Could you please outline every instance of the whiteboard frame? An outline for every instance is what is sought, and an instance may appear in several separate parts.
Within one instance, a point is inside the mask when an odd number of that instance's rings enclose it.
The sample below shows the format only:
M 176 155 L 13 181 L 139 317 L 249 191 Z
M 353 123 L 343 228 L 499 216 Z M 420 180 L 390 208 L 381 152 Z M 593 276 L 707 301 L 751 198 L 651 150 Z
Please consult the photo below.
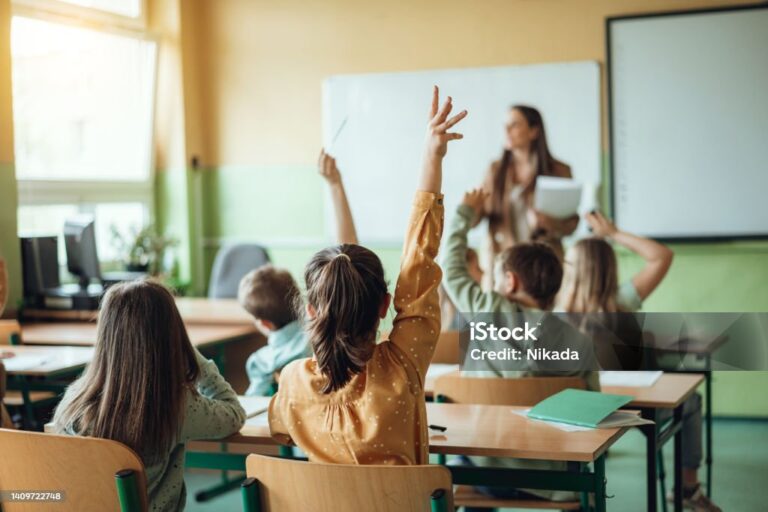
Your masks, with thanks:
M 768 2 L 760 4 L 754 4 L 683 10 L 661 11 L 651 13 L 631 14 L 606 17 L 605 25 L 606 41 L 607 98 L 608 130 L 609 141 L 608 154 L 609 159 L 608 180 L 610 181 L 609 192 L 610 211 L 612 216 L 616 218 L 616 180 L 614 174 L 614 150 L 615 132 L 613 93 L 612 41 L 612 27 L 622 21 L 649 18 L 714 14 L 718 13 L 755 10 L 768 10 Z M 768 231 L 761 233 L 738 235 L 704 236 L 676 237 L 650 237 L 663 242 L 674 243 L 704 243 L 734 241 L 757 240 L 768 241 Z

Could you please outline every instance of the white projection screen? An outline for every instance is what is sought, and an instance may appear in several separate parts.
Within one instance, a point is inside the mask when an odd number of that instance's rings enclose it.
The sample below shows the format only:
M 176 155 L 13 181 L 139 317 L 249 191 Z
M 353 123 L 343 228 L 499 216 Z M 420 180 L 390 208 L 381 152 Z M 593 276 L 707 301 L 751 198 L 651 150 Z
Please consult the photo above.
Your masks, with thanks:
M 607 29 L 613 215 L 620 228 L 646 236 L 669 240 L 712 240 L 768 237 L 768 5 L 713 10 L 608 18 Z

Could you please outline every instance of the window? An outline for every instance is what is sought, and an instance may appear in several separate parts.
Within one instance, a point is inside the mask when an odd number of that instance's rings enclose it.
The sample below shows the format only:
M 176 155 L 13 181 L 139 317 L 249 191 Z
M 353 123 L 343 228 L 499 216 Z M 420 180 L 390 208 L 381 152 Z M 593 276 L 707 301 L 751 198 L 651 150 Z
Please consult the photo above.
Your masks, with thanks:
M 68 8 L 58 10 L 63 1 L 43 0 L 20 0 L 15 4 L 11 39 L 14 123 L 15 163 L 19 192 L 18 229 L 20 236 L 62 235 L 64 220 L 82 212 L 95 217 L 97 249 L 102 263 L 121 259 L 113 244 L 112 227 L 126 235 L 151 223 L 153 198 L 152 142 L 157 44 L 142 31 L 126 29 L 124 24 L 109 24 L 97 13 L 99 30 L 84 26 L 88 19 L 81 14 L 97 9 L 125 16 L 143 16 L 143 0 L 65 0 L 71 4 L 78 4 L 75 17 Z M 60 262 L 65 265 L 64 245 L 60 239 Z
M 150 178 L 153 93 L 155 64 L 153 42 L 17 16 L 13 18 L 12 33 L 14 132 L 17 175 L 19 179 L 145 181 Z

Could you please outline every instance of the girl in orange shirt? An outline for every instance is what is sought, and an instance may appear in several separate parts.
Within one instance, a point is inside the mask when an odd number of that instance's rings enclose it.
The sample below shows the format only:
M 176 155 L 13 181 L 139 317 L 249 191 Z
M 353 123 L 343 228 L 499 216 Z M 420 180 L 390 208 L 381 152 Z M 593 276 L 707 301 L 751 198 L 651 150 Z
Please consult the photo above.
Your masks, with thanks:
M 305 270 L 307 327 L 315 357 L 292 362 L 282 370 L 279 390 L 270 403 L 269 420 L 272 435 L 283 442 L 293 441 L 315 462 L 370 464 L 428 464 L 427 449 L 428 439 L 424 391 L 424 378 L 440 332 L 440 312 L 437 290 L 443 274 L 435 262 L 443 227 L 443 210 L 441 190 L 442 162 L 449 141 L 462 138 L 461 134 L 448 131 L 466 116 L 466 110 L 448 119 L 452 106 L 451 97 L 439 108 L 438 89 L 434 87 L 421 181 L 414 201 L 406 236 L 394 301 L 396 315 L 389 340 L 376 344 L 376 335 L 380 320 L 385 316 L 391 301 L 380 260 L 373 252 L 359 245 L 344 244 L 321 250 L 311 260 Z

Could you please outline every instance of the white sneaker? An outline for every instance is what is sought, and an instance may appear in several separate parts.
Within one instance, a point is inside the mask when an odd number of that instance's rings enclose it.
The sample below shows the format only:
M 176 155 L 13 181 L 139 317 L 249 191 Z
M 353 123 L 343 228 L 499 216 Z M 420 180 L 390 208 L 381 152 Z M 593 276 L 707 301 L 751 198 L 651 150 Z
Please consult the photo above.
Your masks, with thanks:
M 689 510 L 696 512 L 722 512 L 722 509 L 712 502 L 708 496 L 703 491 L 699 483 L 691 495 L 687 497 L 684 494 L 683 501 L 683 508 Z M 666 495 L 667 502 L 674 503 L 674 492 L 671 491 Z

